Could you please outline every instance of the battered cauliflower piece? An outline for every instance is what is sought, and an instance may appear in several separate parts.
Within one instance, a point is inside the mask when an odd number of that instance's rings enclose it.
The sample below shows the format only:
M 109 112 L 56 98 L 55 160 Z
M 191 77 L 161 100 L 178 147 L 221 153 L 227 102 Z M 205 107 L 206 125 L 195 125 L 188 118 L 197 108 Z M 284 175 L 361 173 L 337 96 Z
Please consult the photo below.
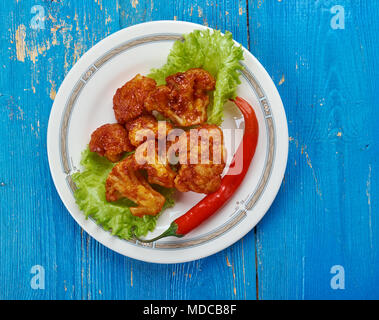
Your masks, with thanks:
M 148 182 L 153 184 L 157 184 L 169 188 L 174 188 L 174 180 L 176 176 L 176 173 L 171 167 L 167 160 L 167 152 L 159 154 L 159 150 L 154 141 L 148 140 L 138 147 L 134 155 L 135 160 L 137 169 L 141 169 L 146 170 L 148 177 Z
M 186 143 L 188 150 L 184 160 L 180 155 L 180 168 L 174 182 L 176 188 L 182 192 L 192 191 L 198 193 L 203 193 L 207 194 L 215 192 L 220 188 L 221 180 L 221 175 L 225 167 L 226 152 L 223 143 L 223 134 L 220 128 L 214 125 L 203 125 L 195 129 L 191 129 L 192 133 L 187 131 L 184 136 L 179 139 L 180 143 Z
M 145 113 L 144 103 L 149 93 L 153 91 L 156 87 L 156 83 L 153 79 L 146 77 L 142 76 L 139 74 L 129 81 L 123 86 L 117 90 L 113 98 L 113 107 L 116 119 L 118 123 L 123 124 L 138 117 L 144 113 Z
M 91 138 L 89 145 L 90 151 L 95 152 L 102 156 L 105 156 L 108 160 L 112 162 L 116 162 L 120 160 L 124 152 L 131 152 L 134 148 L 130 143 L 127 132 L 125 128 L 119 124 L 105 124 L 97 129 L 92 133 Z
M 214 91 L 216 82 L 213 76 L 204 69 L 191 69 L 183 73 L 180 72 L 166 77 L 166 86 L 158 86 L 155 90 L 150 93 L 145 102 L 145 106 L 148 111 L 156 110 L 171 120 L 178 125 L 184 127 L 201 124 L 207 121 L 207 108 L 209 101 L 208 91 Z
M 158 122 L 154 116 L 150 115 L 142 115 L 136 119 L 126 124 L 126 129 L 127 127 L 129 133 L 129 137 L 131 144 L 137 147 L 143 143 L 149 138 L 155 137 L 155 139 L 165 139 L 168 134 L 173 128 L 170 122 L 163 123 L 163 121 L 160 122 L 160 132 L 158 132 L 159 127 L 158 126 Z
M 115 165 L 108 177 L 106 181 L 106 200 L 110 202 L 116 201 L 123 198 L 128 198 L 137 204 L 137 207 L 130 207 L 130 210 L 133 215 L 141 217 L 145 215 L 150 215 L 155 216 L 161 211 L 165 202 L 165 197 L 153 189 L 146 180 L 136 168 L 135 165 L 135 161 L 133 156 L 129 156 L 129 157 Z

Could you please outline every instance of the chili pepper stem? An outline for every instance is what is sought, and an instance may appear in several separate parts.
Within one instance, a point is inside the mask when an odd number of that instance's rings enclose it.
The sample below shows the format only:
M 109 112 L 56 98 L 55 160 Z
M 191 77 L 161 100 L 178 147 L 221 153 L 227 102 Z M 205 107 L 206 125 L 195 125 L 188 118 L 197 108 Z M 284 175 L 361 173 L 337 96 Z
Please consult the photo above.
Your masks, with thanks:
M 132 236 L 137 240 L 144 243 L 151 243 L 163 238 L 171 236 L 179 237 L 179 238 L 184 236 L 176 233 L 178 226 L 175 222 L 172 222 L 169 228 L 164 232 L 160 235 L 152 239 L 147 240 L 143 239 L 141 239 L 137 236 L 134 234 L 135 228 L 132 229 Z

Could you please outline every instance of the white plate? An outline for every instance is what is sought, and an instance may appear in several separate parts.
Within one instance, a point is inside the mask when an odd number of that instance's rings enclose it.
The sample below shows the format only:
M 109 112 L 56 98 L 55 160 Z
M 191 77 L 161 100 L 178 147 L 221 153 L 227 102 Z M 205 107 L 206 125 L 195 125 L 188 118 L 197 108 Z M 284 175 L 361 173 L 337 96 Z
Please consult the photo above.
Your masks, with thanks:
M 170 237 L 148 245 L 133 241 L 126 241 L 112 235 L 100 227 L 91 219 L 86 219 L 77 206 L 73 194 L 73 184 L 69 175 L 80 168 L 80 159 L 81 153 L 88 143 L 93 130 L 105 123 L 115 122 L 112 106 L 112 98 L 116 90 L 137 73 L 148 74 L 150 69 L 159 67 L 164 64 L 174 41 L 181 38 L 182 34 L 207 27 L 187 22 L 157 21 L 137 25 L 118 31 L 97 44 L 81 57 L 68 74 L 62 84 L 55 99 L 49 121 L 47 143 L 50 169 L 57 190 L 67 209 L 82 228 L 100 243 L 123 255 L 148 262 L 163 263 L 176 263 L 194 260 L 211 255 L 235 243 L 254 227 L 264 215 L 272 203 L 280 187 L 286 167 L 288 151 L 288 129 L 282 101 L 272 80 L 259 62 L 248 50 L 244 49 L 244 54 L 242 82 L 237 93 L 253 106 L 258 119 L 260 132 L 256 153 L 243 183 L 227 204 L 202 225 L 181 239 Z M 158 220 L 156 230 L 148 236 L 149 238 L 159 234 L 169 226 L 170 222 L 185 212 L 200 200 L 204 196 L 194 193 L 179 194 L 174 208 L 166 210 Z M 226 106 L 224 128 L 243 128 L 243 117 L 235 106 L 230 103 Z M 233 156 L 229 150 L 229 159 Z

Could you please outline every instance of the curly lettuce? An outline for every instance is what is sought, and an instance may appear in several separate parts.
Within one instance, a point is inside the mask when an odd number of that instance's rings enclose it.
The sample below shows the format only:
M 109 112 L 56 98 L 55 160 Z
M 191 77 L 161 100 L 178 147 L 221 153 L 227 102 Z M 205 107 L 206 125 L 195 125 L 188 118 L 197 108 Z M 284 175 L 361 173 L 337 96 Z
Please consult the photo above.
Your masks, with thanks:
M 132 238 L 131 228 L 135 226 L 135 232 L 137 236 L 144 236 L 150 231 L 154 230 L 159 215 L 154 217 L 146 215 L 142 218 L 131 215 L 129 207 L 137 205 L 128 199 L 120 200 L 116 202 L 107 202 L 105 196 L 105 182 L 109 173 L 115 164 L 93 152 L 87 147 L 82 154 L 81 164 L 83 167 L 83 171 L 72 174 L 72 178 L 75 183 L 77 188 L 74 195 L 80 210 L 84 212 L 87 219 L 90 216 L 100 225 L 106 230 L 123 239 L 128 239 Z M 164 196 L 166 200 L 163 210 L 174 205 L 174 190 L 158 186 L 153 187 Z
M 191 68 L 202 68 L 211 73 L 216 78 L 216 89 L 211 95 L 211 102 L 208 108 L 208 123 L 220 125 L 223 120 L 223 112 L 225 101 L 236 97 L 236 89 L 240 82 L 240 72 L 243 68 L 240 62 L 243 58 L 243 50 L 241 46 L 235 46 L 231 33 L 227 31 L 224 35 L 219 31 L 206 29 L 208 30 L 196 30 L 191 33 L 184 35 L 184 41 L 176 41 L 173 46 L 170 52 L 165 65 L 158 69 L 152 69 L 149 77 L 155 79 L 158 85 L 165 84 L 166 77 L 177 72 L 184 72 Z

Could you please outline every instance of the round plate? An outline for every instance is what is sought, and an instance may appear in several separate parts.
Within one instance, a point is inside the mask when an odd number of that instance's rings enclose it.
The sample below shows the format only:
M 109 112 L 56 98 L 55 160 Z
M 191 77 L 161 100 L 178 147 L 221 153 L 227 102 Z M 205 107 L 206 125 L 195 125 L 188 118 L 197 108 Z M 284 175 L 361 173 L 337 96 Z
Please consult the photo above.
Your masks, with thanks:
M 73 194 L 75 186 L 70 175 L 79 169 L 81 153 L 89 143 L 90 135 L 96 128 L 103 124 L 116 122 L 112 107 L 112 99 L 116 90 L 138 73 L 146 75 L 151 68 L 158 68 L 164 64 L 174 41 L 181 39 L 183 34 L 207 27 L 191 23 L 172 21 L 156 21 L 137 25 L 118 31 L 97 44 L 81 57 L 65 78 L 56 96 L 49 120 L 47 143 L 50 170 L 57 190 L 67 209 L 82 228 L 100 243 L 123 255 L 148 262 L 163 263 L 174 263 L 190 261 L 211 255 L 235 243 L 253 228 L 264 215 L 272 203 L 280 187 L 286 167 L 288 151 L 288 132 L 286 118 L 281 99 L 273 82 L 263 67 L 248 50 L 244 49 L 244 69 L 241 76 L 242 83 L 236 92 L 253 106 L 259 122 L 259 137 L 256 153 L 243 183 L 227 204 L 203 224 L 183 238 L 166 238 L 151 244 L 143 244 L 133 240 L 127 241 L 114 236 L 97 225 L 91 218 L 87 219 L 77 206 Z M 184 213 L 204 196 L 189 192 L 178 194 L 175 207 L 167 210 L 159 217 L 155 231 L 149 234 L 148 238 L 158 235 L 168 227 L 171 221 Z M 225 134 L 229 162 L 239 142 L 244 124 L 243 117 L 232 103 L 225 105 L 225 119 L 222 127 L 225 133 L 229 129 L 242 129 L 231 131 L 237 134 Z

